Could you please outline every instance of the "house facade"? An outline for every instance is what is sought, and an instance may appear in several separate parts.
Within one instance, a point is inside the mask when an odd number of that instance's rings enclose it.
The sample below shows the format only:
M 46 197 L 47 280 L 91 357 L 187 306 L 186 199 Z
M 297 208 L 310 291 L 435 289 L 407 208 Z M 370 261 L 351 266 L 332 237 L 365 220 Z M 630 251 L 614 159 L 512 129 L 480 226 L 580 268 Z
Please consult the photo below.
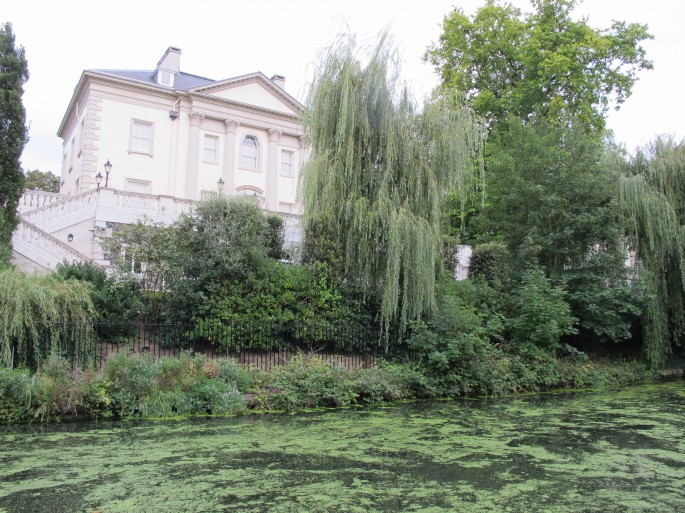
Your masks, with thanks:
M 181 49 L 169 47 L 153 70 L 85 70 L 79 80 L 58 131 L 63 143 L 60 194 L 27 191 L 20 202 L 21 221 L 13 238 L 16 265 L 27 271 L 49 270 L 62 260 L 90 260 L 107 265 L 99 245 L 117 224 L 134 222 L 144 216 L 156 221 L 171 222 L 181 213 L 189 210 L 193 202 L 211 194 L 247 194 L 255 197 L 265 209 L 282 214 L 286 221 L 286 241 L 292 245 L 299 243 L 297 190 L 298 172 L 305 156 L 302 146 L 301 104 L 285 91 L 285 78 L 278 75 L 269 78 L 259 72 L 223 80 L 213 80 L 181 71 Z

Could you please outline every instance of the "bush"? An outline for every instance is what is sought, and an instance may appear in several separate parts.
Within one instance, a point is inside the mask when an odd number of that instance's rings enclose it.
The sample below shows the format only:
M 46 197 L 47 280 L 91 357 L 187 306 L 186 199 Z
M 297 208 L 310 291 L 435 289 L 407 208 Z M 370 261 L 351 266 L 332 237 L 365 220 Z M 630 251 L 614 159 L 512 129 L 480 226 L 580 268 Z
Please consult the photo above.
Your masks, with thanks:
M 98 330 L 100 335 L 128 335 L 136 328 L 132 325 L 142 313 L 142 297 L 140 291 L 135 282 L 131 277 L 122 276 L 118 277 L 108 277 L 104 271 L 90 262 L 79 262 L 69 263 L 65 262 L 58 265 L 55 270 L 55 274 L 66 280 L 78 280 L 88 283 L 90 287 L 90 294 L 97 316 L 97 321 L 109 324 Z
M 577 319 L 572 316 L 570 307 L 564 298 L 564 290 L 551 285 L 541 269 L 528 269 L 524 274 L 522 282 L 516 294 L 516 316 L 513 321 L 513 341 L 519 348 L 521 352 L 527 351 L 529 345 L 544 348 L 553 352 L 559 349 L 562 336 L 576 333 L 575 325 Z
M 299 355 L 292 358 L 287 365 L 273 370 L 267 378 L 267 393 L 259 395 L 263 407 L 269 409 L 293 411 L 316 407 L 327 407 L 342 406 L 352 404 L 356 398 L 353 379 L 350 372 L 340 368 L 331 366 L 316 356 L 308 355 Z
M 0 422 L 18 422 L 32 419 L 35 413 L 33 407 L 35 400 L 33 396 L 34 382 L 28 370 L 11 370 L 7 368 L 0 367 Z
M 469 265 L 469 278 L 482 278 L 491 286 L 498 288 L 502 288 L 506 283 L 511 275 L 509 264 L 510 256 L 508 248 L 503 243 L 489 243 L 476 246 L 473 249 Z

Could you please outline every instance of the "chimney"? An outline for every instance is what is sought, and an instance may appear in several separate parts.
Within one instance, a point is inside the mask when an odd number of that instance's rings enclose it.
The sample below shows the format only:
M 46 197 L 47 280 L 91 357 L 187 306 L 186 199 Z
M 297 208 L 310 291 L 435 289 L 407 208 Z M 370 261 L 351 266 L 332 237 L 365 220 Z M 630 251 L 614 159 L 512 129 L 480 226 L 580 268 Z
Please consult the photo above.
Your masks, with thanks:
M 157 64 L 157 70 L 162 69 L 174 73 L 178 73 L 180 70 L 180 65 L 181 49 L 179 48 L 170 46 L 166 51 L 162 57 Z
M 285 90 L 285 77 L 281 75 L 273 75 L 270 80 L 279 87 L 284 90 Z

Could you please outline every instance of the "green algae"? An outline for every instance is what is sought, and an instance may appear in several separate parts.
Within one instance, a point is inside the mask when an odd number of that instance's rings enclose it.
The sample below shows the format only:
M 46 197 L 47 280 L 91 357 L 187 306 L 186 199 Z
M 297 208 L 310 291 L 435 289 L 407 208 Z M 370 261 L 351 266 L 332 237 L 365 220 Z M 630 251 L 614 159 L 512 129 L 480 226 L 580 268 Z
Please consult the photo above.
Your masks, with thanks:
M 298 415 L 266 415 L 218 419 L 190 419 L 159 423 L 91 423 L 38 426 L 5 426 L 0 429 L 0 512 L 48 511 L 55 512 L 208 512 L 221 511 L 326 512 L 330 511 L 515 512 L 610 512 L 685 511 L 685 496 L 681 490 L 685 475 L 685 384 L 679 382 L 599 392 L 470 401 L 440 401 Z

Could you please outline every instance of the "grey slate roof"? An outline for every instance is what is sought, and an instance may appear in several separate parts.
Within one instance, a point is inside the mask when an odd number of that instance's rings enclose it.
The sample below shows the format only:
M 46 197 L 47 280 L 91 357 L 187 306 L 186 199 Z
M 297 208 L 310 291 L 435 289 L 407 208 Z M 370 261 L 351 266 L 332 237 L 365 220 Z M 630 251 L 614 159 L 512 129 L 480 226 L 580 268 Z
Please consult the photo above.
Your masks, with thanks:
M 156 70 L 123 70 L 101 69 L 87 70 L 89 71 L 101 74 L 138 82 L 151 86 L 159 87 L 160 89 L 169 90 L 173 89 L 178 90 L 185 91 L 192 88 L 213 83 L 215 80 L 210 79 L 182 72 L 175 73 L 173 88 L 167 87 L 159 84 L 152 78 Z

